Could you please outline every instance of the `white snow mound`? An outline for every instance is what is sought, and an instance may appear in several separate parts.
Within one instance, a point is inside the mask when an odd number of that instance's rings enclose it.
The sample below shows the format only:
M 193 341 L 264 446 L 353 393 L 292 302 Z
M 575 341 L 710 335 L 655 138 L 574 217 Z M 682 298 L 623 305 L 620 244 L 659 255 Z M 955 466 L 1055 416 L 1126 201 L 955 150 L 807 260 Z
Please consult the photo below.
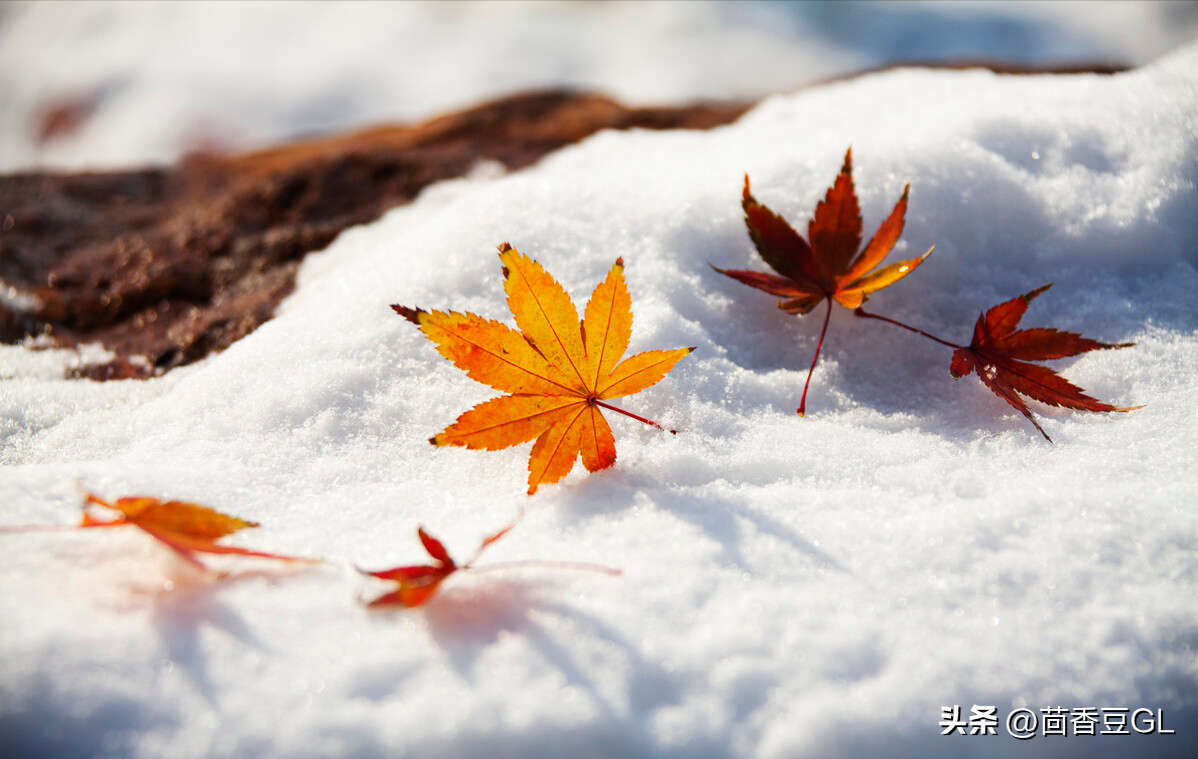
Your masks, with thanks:
M 448 182 L 309 258 L 279 316 L 223 353 L 150 382 L 71 383 L 49 368 L 74 354 L 0 348 L 0 492 L 4 524 L 69 523 L 78 513 L 76 482 L 107 497 L 142 494 L 196 501 L 263 524 L 231 543 L 331 560 L 326 568 L 235 575 L 215 583 L 192 572 L 143 535 L 108 530 L 0 536 L 0 742 L 38 756 L 219 757 L 901 756 L 1022 754 L 1089 757 L 1132 747 L 1149 757 L 1193 749 L 1198 701 L 1195 472 L 1198 420 L 1198 45 L 1117 76 L 1003 77 L 980 71 L 899 70 L 766 101 L 736 124 L 708 132 L 602 133 L 519 174 Z M 663 382 L 621 403 L 682 432 L 675 437 L 612 414 L 619 458 L 614 468 L 524 494 L 528 445 L 497 452 L 431 447 L 426 439 L 492 393 L 449 364 L 389 303 L 508 317 L 494 245 L 507 241 L 541 262 L 581 304 L 618 255 L 624 257 L 635 317 L 631 350 L 698 346 Z M 871 299 L 871 309 L 964 342 L 979 311 L 1049 281 L 1056 286 L 1033 304 L 1024 322 L 1137 345 L 1057 363 L 1066 376 L 1102 400 L 1145 407 L 1125 415 L 1035 409 L 1054 446 L 974 378 L 951 381 L 948 349 L 836 309 L 803 420 L 794 413 L 822 315 L 795 318 L 707 266 L 765 269 L 746 236 L 738 195 L 747 170 L 758 198 L 803 229 L 851 143 L 868 236 L 911 180 L 910 212 L 896 258 L 938 248 L 921 270 Z M 414 531 L 422 524 L 461 556 L 523 509 L 526 517 L 481 563 L 531 558 L 597 562 L 623 568 L 623 577 L 535 568 L 455 577 L 425 610 L 367 611 L 355 595 L 375 591 L 347 569 L 424 562 Z M 942 706 L 1030 707 L 1160 708 L 1173 736 L 1016 741 L 1005 736 L 940 736 Z

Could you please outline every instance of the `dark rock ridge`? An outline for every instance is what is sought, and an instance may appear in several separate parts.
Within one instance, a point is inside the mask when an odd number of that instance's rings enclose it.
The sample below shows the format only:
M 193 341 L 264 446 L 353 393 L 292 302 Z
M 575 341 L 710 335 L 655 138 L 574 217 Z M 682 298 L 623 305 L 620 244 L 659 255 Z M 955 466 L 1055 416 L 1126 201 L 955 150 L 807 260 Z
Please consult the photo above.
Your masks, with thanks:
M 71 347 L 99 341 L 117 356 L 111 362 L 74 369 L 71 375 L 100 379 L 145 378 L 224 349 L 270 318 L 277 304 L 293 289 L 296 271 L 305 254 L 324 248 L 346 227 L 374 220 L 389 208 L 409 202 L 430 183 L 464 175 L 481 159 L 495 160 L 512 170 L 528 166 L 550 152 L 603 129 L 706 129 L 735 121 L 752 103 L 701 104 L 681 107 L 629 108 L 594 94 L 551 91 L 512 96 L 413 126 L 386 126 L 235 156 L 194 155 L 171 167 L 119 172 L 63 174 L 37 172 L 0 176 L 0 341 L 12 343 L 43 335 L 35 344 Z M 946 68 L 982 67 L 1003 74 L 1070 73 L 1116 73 L 1122 66 L 1098 64 L 1036 68 L 981 61 L 938 66 Z
M 48 335 L 53 346 L 70 347 L 98 341 L 117 355 L 111 362 L 77 369 L 74 374 L 97 379 L 144 378 L 200 359 L 233 343 L 270 318 L 277 304 L 293 289 L 296 271 L 305 254 L 324 248 L 346 227 L 371 221 L 390 208 L 408 202 L 430 183 L 466 174 L 481 159 L 496 160 L 511 170 L 530 165 L 545 155 L 602 129 L 703 129 L 732 122 L 750 106 L 745 103 L 630 109 L 601 96 L 556 91 L 516 95 L 413 126 L 387 126 L 235 156 L 196 155 L 170 167 L 135 171 L 73 174 L 25 173 L 0 177 L 0 340 L 11 343 L 32 335 Z

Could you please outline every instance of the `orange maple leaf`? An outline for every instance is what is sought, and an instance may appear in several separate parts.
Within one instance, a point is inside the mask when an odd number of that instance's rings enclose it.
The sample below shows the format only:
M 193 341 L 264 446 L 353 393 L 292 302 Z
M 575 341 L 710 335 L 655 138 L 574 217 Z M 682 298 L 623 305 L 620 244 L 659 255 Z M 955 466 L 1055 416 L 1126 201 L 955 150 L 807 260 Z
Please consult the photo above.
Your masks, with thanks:
M 78 528 L 106 528 L 132 526 L 142 530 L 174 551 L 183 559 L 202 570 L 209 569 L 195 555 L 196 553 L 233 554 L 285 561 L 314 562 L 319 560 L 286 556 L 229 546 L 216 545 L 216 541 L 245 528 L 257 527 L 258 523 L 232 517 L 198 504 L 178 501 L 162 501 L 156 498 L 141 496 L 120 498 L 110 503 L 89 492 L 85 498 L 84 512 Z M 110 520 L 96 519 L 87 509 L 89 505 L 96 505 L 117 512 L 117 516 Z
M 557 482 L 568 474 L 580 453 L 585 468 L 592 472 L 612 466 L 616 458 L 614 435 L 599 409 L 605 408 L 660 427 L 654 422 L 618 408 L 605 401 L 638 392 L 658 382 L 693 348 L 646 351 L 620 361 L 630 341 L 632 321 L 631 300 L 623 277 L 623 259 L 618 259 L 604 281 L 594 289 L 580 323 L 575 307 L 560 284 L 538 264 L 505 243 L 499 246 L 507 301 L 519 330 L 470 313 L 428 311 L 393 305 L 395 312 L 417 324 L 443 355 L 473 379 L 509 395 L 488 400 L 463 413 L 456 422 L 429 440 L 435 445 L 497 450 L 536 439 L 529 462 L 528 494 L 535 493 L 540 484 Z
M 921 257 L 897 262 L 877 269 L 895 245 L 903 230 L 909 191 L 909 183 L 894 208 L 865 247 L 858 252 L 862 239 L 862 220 L 852 178 L 851 147 L 846 153 L 841 172 L 817 207 L 808 227 L 810 244 L 781 217 L 757 201 L 751 193 L 747 173 L 742 194 L 742 205 L 749 234 L 761 257 L 778 275 L 748 270 L 727 270 L 712 266 L 717 271 L 750 286 L 780 297 L 778 308 L 798 316 L 807 313 L 826 300 L 828 308 L 798 410 L 800 416 L 805 415 L 805 400 L 812 373 L 817 362 L 829 321 L 833 299 L 850 310 L 861 306 L 871 293 L 893 284 L 913 271 L 930 255 L 934 246 Z
M 1097 400 L 1048 368 L 1027 362 L 1064 358 L 1094 350 L 1130 347 L 1133 343 L 1107 344 L 1083 337 L 1079 334 L 1047 328 L 1016 330 L 1030 302 L 1049 288 L 1048 284 L 993 307 L 978 317 L 969 347 L 956 346 L 950 366 L 951 374 L 956 380 L 974 371 L 987 387 L 1026 417 L 1047 440 L 1052 440 L 1035 419 L 1020 394 L 1049 405 L 1096 412 L 1126 412 L 1142 406 L 1118 407 Z

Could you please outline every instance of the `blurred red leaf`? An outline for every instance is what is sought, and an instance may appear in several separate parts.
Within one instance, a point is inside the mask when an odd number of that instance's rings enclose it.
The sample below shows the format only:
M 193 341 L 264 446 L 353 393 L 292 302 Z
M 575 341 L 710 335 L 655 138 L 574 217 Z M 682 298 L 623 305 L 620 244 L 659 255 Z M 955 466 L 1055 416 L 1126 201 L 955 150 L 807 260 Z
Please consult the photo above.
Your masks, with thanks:
M 32 129 L 34 141 L 38 146 L 75 136 L 94 114 L 102 98 L 102 91 L 98 91 L 62 96 L 44 103 L 34 115 Z
M 456 572 L 471 570 L 478 572 L 501 569 L 536 566 L 559 569 L 571 569 L 600 572 L 613 575 L 621 574 L 620 570 L 590 563 L 529 560 L 491 565 L 475 569 L 474 563 L 484 550 L 508 533 L 515 526 L 515 522 L 485 538 L 469 561 L 462 564 L 455 563 L 440 541 L 418 527 L 418 535 L 424 548 L 435 561 L 431 564 L 402 566 L 386 570 L 374 571 L 358 570 L 366 575 L 395 583 L 397 588 L 370 601 L 367 605 L 371 607 L 399 606 L 412 608 L 424 605 L 435 595 L 443 582 Z
M 423 546 L 436 563 L 429 565 L 412 565 L 377 571 L 362 571 L 366 575 L 397 583 L 398 588 L 371 601 L 368 606 L 402 606 L 412 608 L 425 604 L 438 590 L 442 582 L 457 571 L 469 569 L 477 558 L 485 549 L 505 535 L 514 527 L 514 523 L 484 539 L 471 560 L 462 565 L 457 565 L 449 555 L 441 542 L 424 531 L 423 527 L 418 528 L 418 536 Z

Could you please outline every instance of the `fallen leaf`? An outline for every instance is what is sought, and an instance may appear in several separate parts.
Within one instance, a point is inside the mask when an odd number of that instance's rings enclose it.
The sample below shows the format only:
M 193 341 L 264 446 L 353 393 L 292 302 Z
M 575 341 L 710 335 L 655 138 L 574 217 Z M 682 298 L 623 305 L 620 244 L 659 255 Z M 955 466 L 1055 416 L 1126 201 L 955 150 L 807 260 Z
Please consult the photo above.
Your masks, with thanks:
M 368 576 L 396 583 L 398 587 L 394 590 L 378 597 L 368 603 L 370 607 L 389 606 L 419 607 L 429 601 L 447 578 L 456 572 L 470 570 L 477 572 L 531 566 L 592 571 L 613 575 L 621 575 L 621 570 L 594 564 L 573 562 L 522 561 L 491 565 L 475 569 L 474 563 L 485 549 L 504 536 L 514 527 L 514 522 L 484 539 L 472 558 L 464 564 L 456 564 L 440 541 L 428 534 L 422 527 L 418 528 L 418 536 L 425 550 L 434 560 L 434 564 L 403 566 L 381 571 L 358 570 Z
M 909 183 L 894 208 L 865 247 L 858 252 L 862 238 L 862 220 L 852 178 L 851 147 L 846 153 L 841 172 L 817 207 L 808 227 L 809 243 L 782 218 L 756 200 L 751 191 L 747 173 L 742 194 L 742 205 L 749 234 L 760 256 L 777 274 L 745 270 L 713 269 L 738 281 L 781 298 L 777 307 L 789 313 L 802 316 L 826 300 L 828 308 L 798 410 L 800 416 L 804 415 L 807 390 L 822 347 L 834 300 L 850 310 L 861 306 L 870 294 L 893 284 L 913 271 L 930 255 L 934 246 L 922 256 L 877 268 L 894 247 L 903 230 L 909 191 Z
M 618 259 L 604 281 L 594 289 L 580 323 L 575 307 L 560 284 L 538 264 L 505 243 L 499 246 L 507 301 L 519 330 L 470 313 L 428 311 L 393 304 L 394 311 L 416 324 L 437 347 L 438 352 L 477 381 L 509 394 L 483 402 L 459 416 L 456 422 L 429 440 L 436 446 L 455 445 L 475 449 L 498 450 L 535 439 L 529 463 L 528 494 L 535 493 L 540 484 L 557 482 L 568 474 L 580 453 L 586 470 L 593 472 L 612 466 L 616 458 L 614 435 L 599 409 L 612 410 L 656 427 L 661 425 L 605 402 L 614 398 L 634 394 L 660 381 L 693 348 L 647 351 L 620 361 L 629 344 L 632 323 L 631 300 L 623 277 L 623 259 Z
M 397 583 L 399 588 L 371 601 L 368 606 L 384 606 L 399 605 L 411 608 L 423 605 L 435 594 L 442 582 L 455 572 L 468 569 L 483 551 L 513 528 L 513 523 L 484 539 L 471 560 L 462 565 L 457 565 L 449 555 L 441 542 L 424 531 L 423 527 L 418 528 L 418 536 L 427 553 L 433 558 L 435 564 L 403 566 L 391 569 L 362 573 L 376 578 Z
M 1046 367 L 1027 362 L 1049 360 L 1073 356 L 1094 350 L 1130 347 L 1133 343 L 1107 344 L 1083 337 L 1077 333 L 1041 328 L 1016 330 L 1030 302 L 1049 288 L 1048 284 L 993 307 L 980 316 L 975 324 L 972 340 L 968 347 L 956 347 L 949 368 L 955 380 L 975 371 L 984 384 L 1028 419 L 1047 440 L 1052 441 L 1035 419 L 1020 395 L 1054 406 L 1097 412 L 1126 412 L 1143 406 L 1117 407 L 1097 400 Z
M 106 528 L 131 526 L 142 530 L 174 551 L 183 559 L 202 570 L 209 569 L 194 555 L 198 553 L 243 555 L 285 561 L 314 562 L 318 560 L 287 556 L 216 544 L 217 540 L 246 528 L 257 527 L 257 523 L 225 515 L 201 505 L 178 501 L 162 501 L 156 498 L 142 496 L 121 498 L 110 503 L 88 492 L 81 522 L 78 528 Z M 87 509 L 90 504 L 117 512 L 117 516 L 110 520 L 95 519 Z

